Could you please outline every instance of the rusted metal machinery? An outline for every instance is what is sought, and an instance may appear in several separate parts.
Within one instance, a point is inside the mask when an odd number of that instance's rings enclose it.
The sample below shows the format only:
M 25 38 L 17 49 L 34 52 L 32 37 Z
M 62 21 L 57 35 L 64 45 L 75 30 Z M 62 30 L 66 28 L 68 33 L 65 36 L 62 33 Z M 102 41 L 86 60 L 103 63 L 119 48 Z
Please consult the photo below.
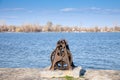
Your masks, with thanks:
M 72 56 L 71 52 L 70 51 L 69 47 L 66 41 L 67 40 L 59 40 L 57 43 L 57 45 L 55 49 L 51 54 L 51 57 L 50 57 L 52 65 L 51 64 L 50 70 L 57 70 L 55 69 L 62 70 L 70 70 L 74 68 L 75 67 L 73 63 Z

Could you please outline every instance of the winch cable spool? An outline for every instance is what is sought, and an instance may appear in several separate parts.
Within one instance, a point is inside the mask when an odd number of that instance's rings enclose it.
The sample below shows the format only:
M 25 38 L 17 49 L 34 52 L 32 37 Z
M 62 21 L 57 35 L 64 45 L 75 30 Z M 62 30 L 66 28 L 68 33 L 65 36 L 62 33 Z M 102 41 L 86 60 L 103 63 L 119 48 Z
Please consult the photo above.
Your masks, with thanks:
M 72 56 L 71 51 L 70 53 L 69 47 L 66 41 L 67 40 L 59 40 L 57 43 L 57 45 L 55 49 L 51 54 L 51 57 L 50 57 L 52 65 L 51 64 L 50 70 L 57 70 L 55 69 L 62 70 L 70 70 L 74 68 L 75 67 L 73 63 Z

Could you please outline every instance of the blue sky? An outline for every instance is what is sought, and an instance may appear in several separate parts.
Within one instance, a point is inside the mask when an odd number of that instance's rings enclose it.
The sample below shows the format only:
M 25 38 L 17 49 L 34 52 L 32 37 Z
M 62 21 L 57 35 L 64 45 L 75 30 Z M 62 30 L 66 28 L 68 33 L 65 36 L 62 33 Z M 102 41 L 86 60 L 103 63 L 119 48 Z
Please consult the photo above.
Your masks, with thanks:
M 100 27 L 107 26 L 111 27 L 115 25 L 120 25 L 120 0 L 0 0 L 0 23 L 2 23 L 6 22 L 6 24 L 21 25 L 21 24 L 34 23 L 45 25 L 47 23 L 45 22 L 52 21 L 53 23 L 54 24 L 58 24 L 72 26 L 76 26 L 91 27 L 98 26 Z

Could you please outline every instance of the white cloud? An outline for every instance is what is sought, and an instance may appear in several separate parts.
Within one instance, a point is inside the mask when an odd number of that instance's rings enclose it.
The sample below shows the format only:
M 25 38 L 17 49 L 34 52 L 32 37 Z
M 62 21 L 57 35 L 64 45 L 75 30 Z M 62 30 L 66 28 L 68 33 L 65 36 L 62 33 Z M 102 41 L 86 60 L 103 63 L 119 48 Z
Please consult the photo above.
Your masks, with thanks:
M 34 12 L 32 10 L 28 10 L 24 8 L 3 8 L 1 9 L 0 7 L 0 12 L 18 12 L 18 11 L 31 13 Z
M 17 19 L 19 17 L 17 16 L 0 16 L 0 18 L 4 18 L 11 19 Z
M 62 8 L 64 9 L 60 9 L 60 11 L 65 12 L 76 11 L 78 9 L 74 8 Z
M 0 11 L 22 11 L 26 9 L 23 8 L 2 8 L 4 9 L 0 9 Z
M 32 10 L 28 10 L 24 8 L 0 8 L 0 12 L 23 12 L 32 13 L 33 11 Z
M 87 8 L 66 8 L 60 9 L 60 11 L 65 12 L 78 12 L 87 13 L 85 12 L 89 13 L 87 12 L 91 13 L 104 14 L 112 14 L 110 13 L 115 14 L 120 14 L 120 9 L 112 9 L 102 8 L 94 7 L 91 7 Z
M 101 10 L 101 8 L 94 7 L 91 7 L 87 9 L 94 10 Z

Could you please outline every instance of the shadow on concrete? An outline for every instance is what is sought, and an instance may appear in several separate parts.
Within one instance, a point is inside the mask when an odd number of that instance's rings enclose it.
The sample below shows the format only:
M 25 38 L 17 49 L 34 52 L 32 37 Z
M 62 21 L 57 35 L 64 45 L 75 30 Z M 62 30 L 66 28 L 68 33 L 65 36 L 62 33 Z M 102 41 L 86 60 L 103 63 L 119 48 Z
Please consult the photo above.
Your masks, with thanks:
M 84 76 L 84 75 L 86 71 L 85 69 L 81 69 L 79 73 L 79 76 Z

